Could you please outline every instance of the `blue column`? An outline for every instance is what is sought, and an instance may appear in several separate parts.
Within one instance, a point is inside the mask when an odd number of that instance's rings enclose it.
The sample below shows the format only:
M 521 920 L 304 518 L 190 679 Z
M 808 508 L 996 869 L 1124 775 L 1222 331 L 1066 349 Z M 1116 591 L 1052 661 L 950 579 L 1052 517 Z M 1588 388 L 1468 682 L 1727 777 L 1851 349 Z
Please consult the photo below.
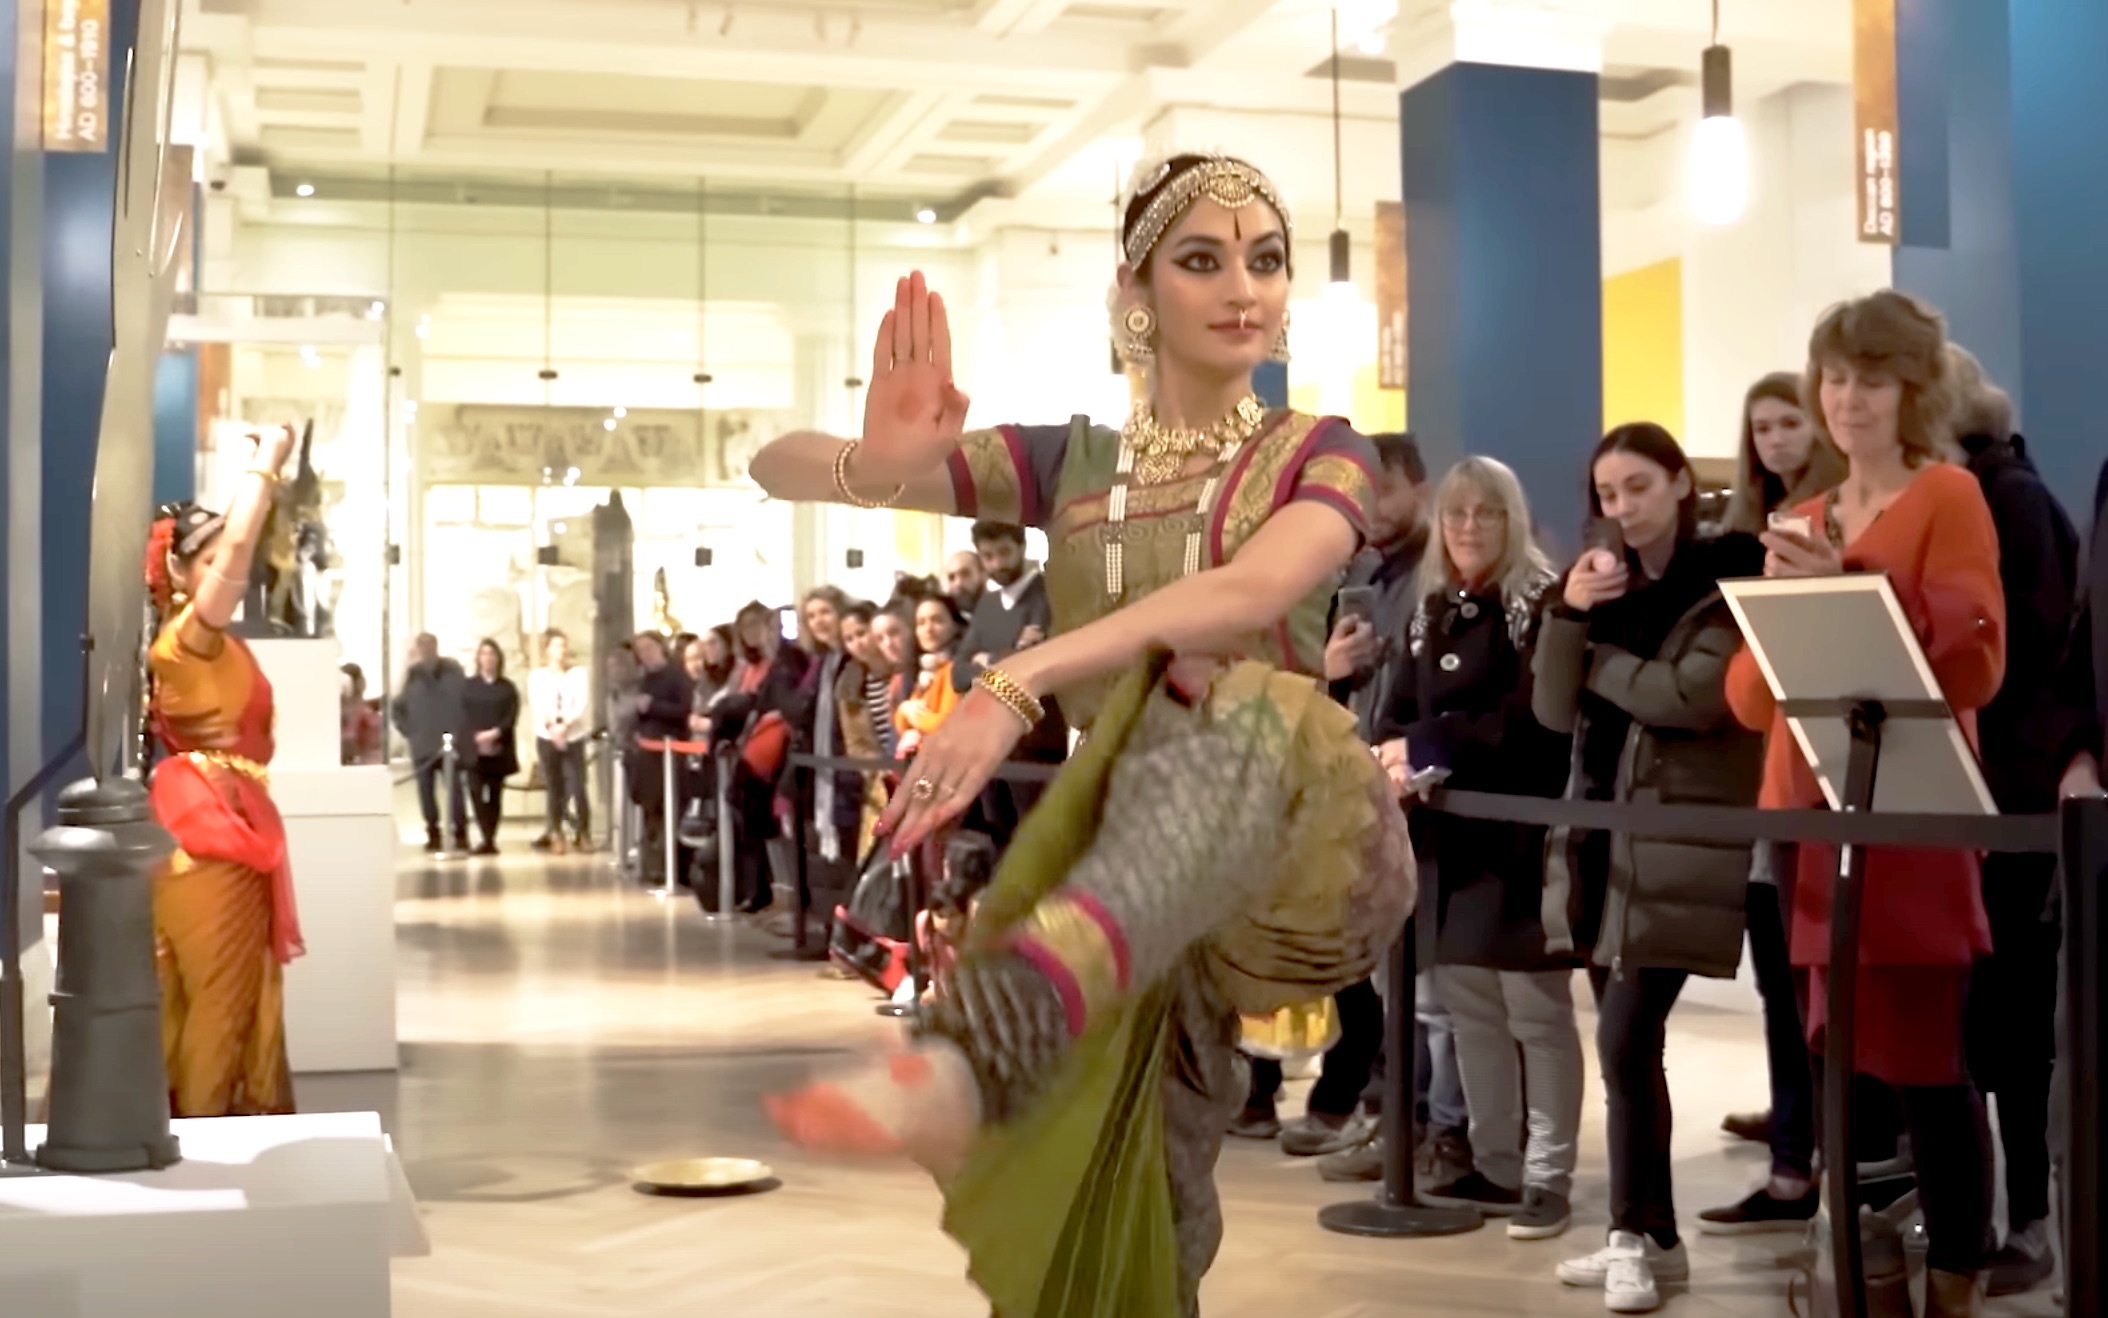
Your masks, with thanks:
M 54 749 L 79 729 L 82 720 L 80 639 L 85 629 L 89 508 L 107 368 L 113 343 L 111 255 L 120 127 L 115 109 L 123 105 L 129 52 L 137 39 L 138 0 L 114 0 L 110 7 L 108 104 L 113 108 L 107 152 L 53 155 L 47 159 L 45 197 L 42 533 L 44 745 Z
M 2012 64 L 2006 0 L 1917 0 L 1898 9 L 1899 159 L 1902 241 L 1894 256 L 1894 286 L 1928 300 L 1946 316 L 1952 338 L 1978 355 L 1991 379 L 2018 397 L 2023 389 L 2019 271 L 2013 192 Z
M 1401 124 L 1409 289 L 1409 420 L 1435 472 L 1469 452 L 1497 457 L 1517 470 L 1545 533 L 1559 546 L 1576 546 L 1585 512 L 1586 458 L 1602 432 L 1601 268 L 1597 77 L 1591 74 L 1457 63 L 1402 93 Z
M 1254 372 L 1253 389 L 1260 402 L 1270 408 L 1286 408 L 1288 404 L 1288 367 L 1287 363 L 1265 362 Z
M 199 356 L 196 346 L 164 353 L 157 364 L 154 407 L 155 468 L 152 494 L 156 506 L 195 498 L 199 436 L 198 423 Z
M 0 310 L 0 427 L 4 427 L 4 462 L 0 462 L 0 526 L 4 526 L 5 608 L 0 611 L 0 665 L 4 665 L 6 698 L 0 714 L 0 776 L 9 795 L 34 774 L 41 758 L 41 697 L 38 640 L 41 592 L 40 567 L 41 265 L 43 163 L 40 126 L 41 97 L 19 95 L 25 74 L 34 86 L 40 71 L 20 68 L 17 57 L 37 48 L 32 42 L 0 45 L 0 106 L 15 107 L 6 169 L 0 169 Z M 16 915 L 20 946 L 26 949 L 41 940 L 42 884 L 26 881 Z M 0 31 L 15 32 L 24 22 L 37 23 L 38 7 L 26 15 L 17 0 L 0 0 Z
M 2094 481 L 2105 455 L 2100 383 L 2108 360 L 2108 256 L 2101 244 L 2108 225 L 2108 80 L 2102 76 L 2102 59 L 2108 52 L 2108 6 L 2097 0 L 2024 0 L 2011 6 L 2012 190 L 2018 242 L 2022 410 L 2031 452 L 2048 484 L 2081 523 L 2091 518 Z

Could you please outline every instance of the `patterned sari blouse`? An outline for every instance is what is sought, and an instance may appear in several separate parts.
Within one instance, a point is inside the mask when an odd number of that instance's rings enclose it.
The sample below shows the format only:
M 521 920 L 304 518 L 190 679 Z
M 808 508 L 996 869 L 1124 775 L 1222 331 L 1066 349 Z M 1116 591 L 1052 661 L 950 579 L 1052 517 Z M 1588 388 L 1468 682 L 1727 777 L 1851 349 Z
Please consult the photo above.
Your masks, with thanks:
M 1160 484 L 1130 486 L 1124 525 L 1109 525 L 1108 507 L 1117 476 L 1120 432 L 1076 416 L 1067 426 L 998 426 L 964 435 L 950 463 L 958 515 L 1038 527 L 1049 535 L 1050 551 L 1045 576 L 1056 634 L 1078 628 L 1184 576 L 1188 532 L 1197 525 L 1202 532 L 1201 568 L 1227 564 L 1274 513 L 1294 502 L 1313 501 L 1334 508 L 1365 539 L 1374 495 L 1375 452 L 1369 442 L 1341 420 L 1278 410 L 1269 412 L 1258 433 L 1239 450 L 1205 519 L 1196 514 L 1210 469 Z M 1320 674 L 1332 601 L 1340 583 L 1327 581 L 1294 606 L 1279 624 L 1251 637 L 1234 655 L 1306 675 Z M 1062 707 L 1075 727 L 1087 728 L 1118 675 L 1062 692 Z M 1106 555 L 1115 536 L 1124 544 L 1124 595 L 1116 601 L 1107 590 Z

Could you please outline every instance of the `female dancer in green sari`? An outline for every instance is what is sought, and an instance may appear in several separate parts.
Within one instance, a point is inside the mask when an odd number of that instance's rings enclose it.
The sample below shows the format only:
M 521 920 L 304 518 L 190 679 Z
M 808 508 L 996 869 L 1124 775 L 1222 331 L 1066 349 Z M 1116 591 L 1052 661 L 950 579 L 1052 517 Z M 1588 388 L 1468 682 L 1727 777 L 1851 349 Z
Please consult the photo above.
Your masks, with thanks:
M 971 944 L 914 1047 L 863 1074 L 771 1100 L 772 1115 L 795 1140 L 823 1150 L 907 1154 L 933 1170 L 946 1192 L 946 1221 L 999 1318 L 1170 1318 L 1191 1313 L 1222 1234 L 1213 1163 L 1245 1086 L 1235 1054 L 1239 1019 L 1318 1000 L 1364 976 L 1403 921 L 1415 883 L 1402 817 L 1374 757 L 1317 683 L 1330 599 L 1364 532 L 1375 458 L 1344 422 L 1263 409 L 1250 392 L 1253 370 L 1285 346 L 1292 232 L 1286 207 L 1263 174 L 1231 157 L 1184 155 L 1144 171 L 1125 210 L 1115 329 L 1129 360 L 1149 366 L 1149 391 L 1120 432 L 1087 424 L 965 431 L 966 398 L 953 384 L 947 312 L 918 273 L 902 281 L 879 333 L 861 441 L 798 433 L 776 440 L 754 461 L 754 478 L 777 498 L 908 508 L 1036 525 L 1049 532 L 1053 637 L 988 671 L 942 729 L 924 743 L 881 827 L 899 855 L 962 815 L 1054 694 L 1087 741 L 1022 827 L 976 917 Z

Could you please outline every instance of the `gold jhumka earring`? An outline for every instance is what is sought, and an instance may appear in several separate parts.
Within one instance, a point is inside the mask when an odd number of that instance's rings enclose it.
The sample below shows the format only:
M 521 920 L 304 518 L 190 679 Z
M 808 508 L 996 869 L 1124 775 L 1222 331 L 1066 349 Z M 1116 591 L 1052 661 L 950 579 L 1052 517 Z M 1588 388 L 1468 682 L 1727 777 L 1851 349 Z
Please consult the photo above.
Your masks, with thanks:
M 1121 317 L 1121 355 L 1132 363 L 1146 363 L 1152 361 L 1155 355 L 1154 339 L 1157 327 L 1156 317 L 1150 307 L 1138 304 L 1128 308 Z

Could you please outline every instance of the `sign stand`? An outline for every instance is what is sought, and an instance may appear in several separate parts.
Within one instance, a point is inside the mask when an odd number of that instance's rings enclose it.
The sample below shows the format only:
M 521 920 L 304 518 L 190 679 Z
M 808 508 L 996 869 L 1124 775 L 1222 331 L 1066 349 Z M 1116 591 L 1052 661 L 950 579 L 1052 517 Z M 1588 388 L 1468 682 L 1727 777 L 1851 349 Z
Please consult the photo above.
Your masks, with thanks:
M 1885 575 L 1724 582 L 1723 591 L 1795 739 L 1833 811 L 1986 814 L 1998 813 L 1970 746 L 1946 701 L 1909 620 Z M 1865 847 L 1842 848 L 1831 916 L 1822 1099 L 1827 1250 L 1835 1318 L 1865 1318 L 1867 1304 L 1856 1163 L 1852 1154 L 1851 1099 L 1856 1062 L 1858 938 L 1866 865 Z M 1881 778 L 1878 770 L 1884 750 L 1911 766 L 1910 774 Z

